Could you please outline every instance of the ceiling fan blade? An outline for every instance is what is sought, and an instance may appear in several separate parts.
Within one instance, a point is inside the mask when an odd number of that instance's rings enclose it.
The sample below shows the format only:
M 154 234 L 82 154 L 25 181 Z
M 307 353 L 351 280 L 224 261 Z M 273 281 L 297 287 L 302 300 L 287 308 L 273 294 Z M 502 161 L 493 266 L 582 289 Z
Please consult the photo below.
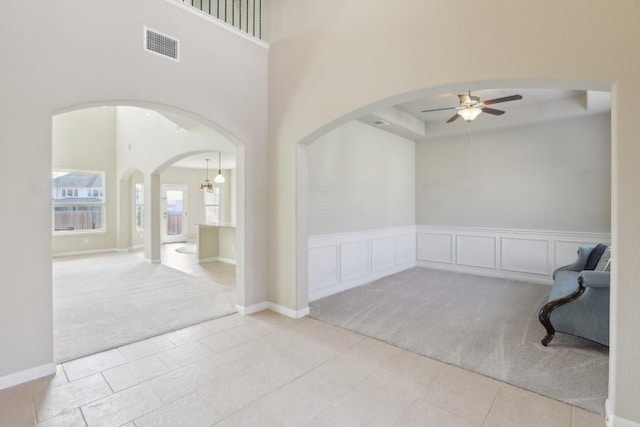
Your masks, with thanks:
M 433 112 L 438 111 L 451 110 L 457 108 L 455 107 L 450 107 L 446 108 L 433 109 L 425 110 L 420 111 L 422 112 Z
M 505 111 L 494 109 L 486 107 L 483 107 L 482 110 L 485 114 L 486 113 L 494 115 L 501 115 L 505 113 Z
M 483 102 L 484 105 L 489 105 L 497 103 L 513 101 L 523 99 L 522 95 L 514 95 L 510 96 L 484 101 Z
M 456 120 L 459 116 L 457 113 L 455 115 L 454 113 L 454 117 L 453 115 L 449 120 L 448 119 L 446 123 L 450 123 Z

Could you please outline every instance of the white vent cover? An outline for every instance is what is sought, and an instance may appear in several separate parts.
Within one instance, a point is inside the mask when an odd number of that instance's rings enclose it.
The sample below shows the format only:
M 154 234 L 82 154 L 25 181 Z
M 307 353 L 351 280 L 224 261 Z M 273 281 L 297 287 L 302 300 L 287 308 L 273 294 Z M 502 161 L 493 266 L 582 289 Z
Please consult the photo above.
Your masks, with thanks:
M 179 42 L 178 40 L 145 27 L 144 49 L 149 52 L 177 61 L 179 61 Z
M 375 120 L 368 123 L 371 124 L 373 126 L 379 127 L 384 126 L 388 126 L 389 124 L 388 122 L 378 119 L 380 120 Z

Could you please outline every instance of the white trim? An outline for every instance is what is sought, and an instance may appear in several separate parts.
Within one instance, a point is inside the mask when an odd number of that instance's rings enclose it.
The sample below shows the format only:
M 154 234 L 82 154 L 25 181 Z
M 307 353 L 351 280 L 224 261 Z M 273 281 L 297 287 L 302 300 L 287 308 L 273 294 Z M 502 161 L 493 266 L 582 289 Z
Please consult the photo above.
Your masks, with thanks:
M 381 229 L 367 230 L 352 232 L 338 233 L 326 235 L 321 235 L 309 236 L 308 243 L 308 247 L 310 248 L 334 245 L 365 240 L 370 240 L 384 237 L 388 237 L 400 235 L 412 234 L 416 232 L 416 226 L 412 226 L 394 227 Z
M 610 400 L 606 398 L 605 405 L 606 427 L 640 427 L 640 423 L 623 418 L 612 414 L 610 404 Z
M 269 49 L 269 43 L 266 42 L 243 31 L 225 22 L 194 7 L 188 5 L 179 0 L 164 0 L 169 3 L 219 27 L 224 29 L 236 35 L 254 43 L 266 49 Z M 261 26 L 265 22 L 261 20 Z
M 144 244 L 139 244 L 137 245 L 133 245 L 128 248 L 129 253 L 130 252 L 135 251 L 142 249 L 144 249 Z
M 590 240 L 602 240 L 609 241 L 610 237 L 610 233 L 592 232 L 580 232 L 568 231 L 546 230 L 520 229 L 498 228 L 465 227 L 453 226 L 444 226 L 418 225 L 416 227 L 417 232 L 430 232 L 434 231 L 449 232 L 454 231 L 468 233 L 483 233 L 516 234 L 521 235 L 526 234 L 538 236 L 543 235 L 555 237 L 561 236 L 569 238 L 581 240 L 585 239 Z
M 298 319 L 304 317 L 309 314 L 310 310 L 308 306 L 300 310 L 295 310 L 270 302 L 262 302 L 257 304 L 246 307 L 236 304 L 236 309 L 239 314 L 244 315 L 248 315 L 262 311 L 267 309 L 286 316 L 291 318 Z
M 505 271 L 500 271 L 479 267 L 469 267 L 461 265 L 454 265 L 418 260 L 416 266 L 430 269 L 466 273 L 481 276 L 516 280 L 539 284 L 550 285 L 554 284 L 552 279 L 537 277 L 524 274 L 516 273 Z
M 558 267 L 568 264 L 575 259 L 575 250 L 578 246 L 610 242 L 610 235 L 605 233 L 583 232 L 572 232 L 541 230 L 430 226 L 416 226 L 417 254 L 417 265 L 421 267 L 452 271 L 538 283 L 553 284 L 552 274 Z M 484 248 L 464 239 L 470 237 L 492 240 L 493 245 L 486 244 Z M 442 245 L 442 236 L 447 236 L 451 241 L 451 245 Z M 467 253 L 475 262 L 469 262 L 466 258 L 462 259 L 460 253 Z
M 13 373 L 0 377 L 0 390 L 1 390 L 47 376 L 52 375 L 56 373 L 56 366 L 53 362 L 48 364 L 37 366 L 36 367 Z
M 199 259 L 198 262 L 200 264 L 214 262 L 221 262 L 236 265 L 236 261 L 232 259 L 221 257 L 210 257 L 212 258 L 207 258 Z
M 306 316 L 311 312 L 308 306 L 304 308 L 297 311 L 268 301 L 268 309 L 275 312 L 286 316 L 291 318 L 298 319 Z
M 339 282 L 326 286 L 309 290 L 309 302 L 314 301 L 321 298 L 366 284 L 381 278 L 412 268 L 416 266 L 416 261 L 414 260 L 406 263 L 397 265 L 389 268 L 376 271 L 374 273 L 351 280 Z
M 308 259 L 309 267 L 308 272 L 309 300 L 313 301 L 354 287 L 363 285 L 386 276 L 415 267 L 416 263 L 416 227 L 412 225 L 380 229 L 312 236 L 308 237 Z
M 64 252 L 56 253 L 52 253 L 52 258 L 65 257 L 69 256 L 90 255 L 95 254 L 110 253 L 114 253 L 124 251 L 128 251 L 129 249 L 120 250 L 116 248 L 108 248 L 104 249 L 100 249 L 81 251 Z
M 257 304 L 253 305 L 247 307 L 236 304 L 236 309 L 240 315 L 248 315 L 262 311 L 268 309 L 269 307 L 267 302 L 262 302 Z

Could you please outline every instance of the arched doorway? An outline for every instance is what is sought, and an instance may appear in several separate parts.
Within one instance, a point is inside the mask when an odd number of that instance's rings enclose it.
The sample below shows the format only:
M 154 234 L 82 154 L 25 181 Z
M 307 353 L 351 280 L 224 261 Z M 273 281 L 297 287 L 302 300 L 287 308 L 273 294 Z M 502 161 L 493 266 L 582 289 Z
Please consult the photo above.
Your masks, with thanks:
M 237 142 L 199 120 L 162 108 L 116 106 L 85 108 L 54 116 L 53 169 L 74 173 L 83 170 L 98 171 L 104 185 L 103 215 L 104 223 L 100 229 L 71 229 L 54 231 L 52 256 L 72 255 L 77 258 L 91 253 L 95 258 L 103 255 L 111 261 L 144 246 L 144 260 L 141 252 L 137 262 L 125 264 L 124 276 L 118 276 L 118 261 L 96 269 L 94 275 L 94 295 L 100 294 L 99 281 L 105 284 L 143 283 L 145 276 L 154 276 L 159 271 L 170 275 L 159 277 L 157 288 L 171 291 L 159 300 L 177 302 L 184 296 L 194 296 L 193 302 L 186 299 L 174 307 L 156 308 L 144 315 L 144 308 L 152 305 L 148 295 L 128 302 L 118 295 L 114 286 L 107 290 L 100 301 L 88 299 L 95 306 L 116 317 L 98 320 L 100 311 L 85 305 L 86 319 L 91 318 L 95 328 L 78 327 L 80 309 L 68 320 L 76 325 L 72 329 L 88 336 L 113 338 L 112 342 L 102 343 L 88 342 L 86 348 L 60 354 L 56 342 L 56 358 L 58 362 L 103 350 L 233 312 L 244 291 L 243 274 L 232 271 L 234 287 L 229 288 L 215 282 L 208 288 L 203 277 L 187 277 L 181 272 L 169 273 L 154 265 L 159 259 L 161 236 L 161 177 L 175 162 L 195 154 L 223 150 L 227 152 L 236 151 Z M 243 179 L 233 179 L 234 201 L 239 211 L 233 226 L 243 230 Z M 241 266 L 244 256 L 243 243 L 232 238 L 231 245 Z M 138 322 L 135 317 L 153 319 L 150 325 L 140 327 L 137 333 L 130 332 Z M 201 200 L 202 212 L 192 212 L 194 225 L 204 221 L 204 206 Z M 234 177 L 243 174 L 244 164 L 239 160 L 233 173 Z M 204 179 L 204 171 L 197 169 L 191 175 L 194 181 Z M 67 343 L 83 343 L 90 340 L 68 336 Z M 207 301 L 205 297 L 212 286 L 217 293 Z M 172 290 L 168 283 L 189 284 Z M 138 269 L 152 268 L 140 276 Z M 113 303 L 109 309 L 106 296 L 110 296 Z M 132 311 L 129 321 L 122 313 Z M 179 312 L 201 314 L 181 316 Z M 54 315 L 58 322 L 66 316 Z M 201 309 L 197 308 L 198 301 L 205 303 Z M 62 264 L 54 262 L 54 270 Z M 163 320 L 162 312 L 170 316 Z M 74 292 L 69 287 L 67 296 Z M 132 289 L 124 285 L 121 290 Z M 84 250 L 89 244 L 92 249 Z M 177 323 L 173 320 L 183 318 Z
M 540 117 L 552 110 L 559 115 L 550 120 L 518 121 L 507 128 L 470 126 L 456 134 L 448 133 L 412 139 L 392 131 L 402 121 L 411 124 L 401 131 L 408 135 L 417 115 L 407 113 L 412 103 L 426 110 L 435 93 L 412 93 L 413 98 L 403 95 L 388 103 L 379 103 L 330 125 L 297 145 L 298 218 L 297 263 L 298 297 L 312 300 L 345 290 L 410 267 L 413 256 L 413 265 L 536 281 L 549 281 L 554 268 L 573 262 L 577 246 L 610 241 L 611 221 L 611 143 L 610 94 L 606 94 L 604 110 L 588 104 L 602 96 L 580 86 L 571 93 L 530 107 L 534 110 L 517 112 L 516 105 L 509 106 L 507 115 L 519 119 L 536 110 Z M 589 224 L 577 216 L 573 208 L 589 209 L 592 194 L 583 191 L 581 178 L 594 173 L 588 180 L 600 188 L 603 199 L 598 202 L 597 221 Z M 484 153 L 520 169 L 501 176 L 482 169 L 491 163 Z M 509 251 L 515 241 L 528 262 L 539 256 L 539 267 L 515 265 Z M 584 172 L 571 171 L 576 159 L 570 145 L 582 150 L 593 162 Z M 386 206 L 372 212 L 377 202 L 404 210 L 414 207 L 415 219 L 412 223 L 391 210 L 379 219 Z M 396 201 L 393 197 L 406 189 L 386 185 L 395 182 L 413 185 L 414 200 Z M 403 141 L 379 137 L 386 132 L 416 143 L 415 153 L 396 154 L 406 147 Z M 525 218 L 511 211 L 507 201 L 521 207 L 529 206 L 531 214 Z M 600 397 L 601 411 L 606 395 L 606 363 L 601 365 L 600 383 L 605 391 Z M 489 251 L 470 255 L 468 247 L 477 243 L 488 243 Z M 508 218 L 496 210 L 494 218 L 483 215 L 483 208 L 512 212 Z M 441 88 L 443 92 L 467 92 L 467 88 L 457 86 Z M 371 319 L 364 320 L 353 305 L 352 318 L 371 325 Z M 485 194 L 488 205 L 482 206 L 472 193 Z M 560 84 L 554 97 L 564 93 L 570 85 Z M 492 182 L 503 184 L 498 192 L 486 187 Z M 510 196 L 499 193 L 515 182 Z M 553 163 L 564 155 L 566 168 Z M 374 132 L 377 122 L 386 118 L 388 122 Z M 529 245 L 540 245 L 540 254 L 534 254 Z M 415 167 L 416 178 L 402 174 Z M 494 87 L 511 88 L 509 81 Z M 575 191 L 569 192 L 562 186 L 569 183 Z M 419 150 L 417 140 L 430 147 Z M 413 254 L 408 248 L 404 241 L 412 241 Z M 444 123 L 453 113 L 442 119 L 442 127 L 449 126 Z M 361 332 L 352 325 L 339 325 Z M 425 169 L 447 173 L 425 173 Z M 326 148 L 318 149 L 317 143 L 326 144 Z M 343 219 L 331 211 L 343 212 Z M 434 238 L 421 240 L 421 234 Z M 489 87 L 470 85 L 481 90 Z M 535 91 L 535 85 L 524 89 Z M 543 183 L 552 176 L 555 181 Z M 508 229 L 510 236 L 501 235 Z

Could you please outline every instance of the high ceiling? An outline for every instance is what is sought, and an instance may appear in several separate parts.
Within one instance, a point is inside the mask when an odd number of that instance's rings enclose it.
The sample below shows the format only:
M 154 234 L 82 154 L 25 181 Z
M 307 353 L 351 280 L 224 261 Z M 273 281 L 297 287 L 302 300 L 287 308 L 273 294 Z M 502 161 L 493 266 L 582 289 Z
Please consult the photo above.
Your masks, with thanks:
M 206 169 L 206 159 L 210 159 L 209 164 L 209 170 L 218 170 L 218 152 L 210 152 L 206 153 L 202 153 L 190 156 L 178 161 L 171 166 L 178 167 L 198 169 Z M 222 152 L 221 155 L 221 169 L 236 169 L 236 158 L 235 154 Z
M 523 99 L 490 105 L 491 108 L 502 110 L 506 113 L 499 116 L 482 113 L 472 123 L 459 119 L 451 123 L 445 123 L 458 111 L 454 109 L 431 112 L 421 112 L 425 110 L 458 107 L 459 101 L 457 92 L 443 93 L 399 104 L 387 109 L 372 112 L 358 120 L 367 123 L 381 121 L 386 123 L 378 124 L 380 128 L 410 139 L 419 140 L 472 131 L 481 131 L 525 125 L 540 122 L 566 119 L 610 111 L 611 99 L 611 92 L 547 89 L 490 89 L 471 91 L 472 96 L 477 96 L 483 101 L 517 94 L 522 95 Z

